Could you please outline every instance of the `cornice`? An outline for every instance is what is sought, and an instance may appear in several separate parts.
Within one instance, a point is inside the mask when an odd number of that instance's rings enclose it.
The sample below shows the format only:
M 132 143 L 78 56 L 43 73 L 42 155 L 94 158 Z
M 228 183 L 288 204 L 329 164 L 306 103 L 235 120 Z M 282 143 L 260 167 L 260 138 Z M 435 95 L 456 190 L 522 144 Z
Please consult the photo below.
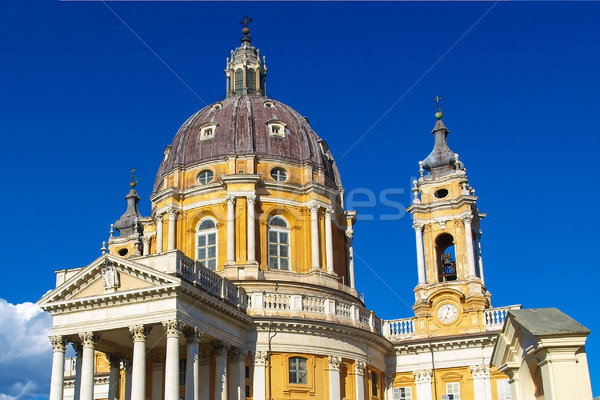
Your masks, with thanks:
M 498 332 L 470 334 L 440 337 L 431 337 L 405 340 L 393 343 L 396 355 L 404 355 L 412 353 L 428 353 L 433 350 L 438 351 L 456 350 L 460 349 L 473 348 L 493 347 L 497 340 Z
M 449 210 L 454 210 L 459 207 L 466 205 L 474 205 L 478 198 L 477 196 L 465 195 L 461 195 L 455 199 L 436 201 L 429 203 L 414 203 L 407 207 L 406 211 L 414 214 L 414 213 L 418 212 L 423 213 L 429 213 L 434 211 Z M 453 217 L 449 219 L 454 219 L 457 217 Z

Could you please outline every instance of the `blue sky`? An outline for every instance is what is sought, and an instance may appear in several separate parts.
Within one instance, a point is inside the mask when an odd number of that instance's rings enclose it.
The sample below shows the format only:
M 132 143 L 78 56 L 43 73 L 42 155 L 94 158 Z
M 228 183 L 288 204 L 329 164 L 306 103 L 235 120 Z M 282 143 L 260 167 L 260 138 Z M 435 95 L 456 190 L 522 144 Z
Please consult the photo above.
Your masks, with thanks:
M 596 204 L 600 191 L 596 174 L 600 99 L 599 2 L 221 2 L 65 2 L 59 1 L 6 1 L 0 9 L 0 130 L 3 142 L 1 207 L 5 210 L 0 240 L 4 248 L 0 294 L 10 315 L 25 315 L 14 305 L 36 301 L 55 284 L 53 270 L 85 266 L 100 255 L 101 242 L 108 239 L 109 226 L 124 212 L 131 166 L 137 167 L 142 214 L 149 215 L 152 184 L 164 149 L 188 116 L 225 95 L 224 60 L 239 43 L 241 16 L 251 15 L 253 43 L 267 56 L 269 94 L 307 116 L 314 130 L 327 141 L 339 165 L 346 193 L 372 192 L 377 197 L 387 189 L 398 193 L 388 197 L 405 206 L 410 205 L 410 182 L 418 173 L 418 161 L 424 159 L 433 147 L 434 97 L 440 94 L 451 149 L 459 154 L 479 198 L 479 209 L 488 214 L 481 227 L 485 275 L 493 306 L 557 307 L 592 330 L 587 347 L 594 394 L 600 396 L 600 322 L 592 308 L 596 298 Z M 356 207 L 360 215 L 373 215 L 355 226 L 356 280 L 368 306 L 384 319 L 410 317 L 417 275 L 414 236 L 410 218 L 377 200 L 375 207 Z M 35 373 L 37 389 L 26 393 L 0 377 L 0 393 L 7 399 L 26 398 L 46 392 L 50 363 Z M 0 330 L 0 346 L 10 347 L 11 333 Z M 0 374 L 13 368 L 10 360 L 0 359 Z M 40 317 L 28 312 L 23 327 Z

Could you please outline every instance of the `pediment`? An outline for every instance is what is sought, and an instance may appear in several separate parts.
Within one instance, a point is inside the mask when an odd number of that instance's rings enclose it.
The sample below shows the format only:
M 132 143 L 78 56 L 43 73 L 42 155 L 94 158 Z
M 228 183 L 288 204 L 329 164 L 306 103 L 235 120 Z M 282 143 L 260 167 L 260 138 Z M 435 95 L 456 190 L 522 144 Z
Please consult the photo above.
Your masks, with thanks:
M 109 254 L 102 256 L 80 271 L 58 287 L 44 296 L 38 303 L 42 307 L 47 304 L 58 302 L 67 302 L 71 300 L 79 300 L 132 292 L 167 286 L 179 283 L 179 279 L 155 270 L 130 260 L 125 260 Z

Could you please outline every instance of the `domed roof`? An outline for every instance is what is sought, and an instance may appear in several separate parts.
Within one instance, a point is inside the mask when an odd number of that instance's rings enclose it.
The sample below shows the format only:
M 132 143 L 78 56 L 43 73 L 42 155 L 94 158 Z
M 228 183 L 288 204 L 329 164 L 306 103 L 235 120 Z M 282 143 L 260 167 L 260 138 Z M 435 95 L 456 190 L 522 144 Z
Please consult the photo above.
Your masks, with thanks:
M 307 120 L 290 107 L 273 99 L 256 95 L 235 95 L 208 106 L 191 116 L 178 131 L 158 171 L 153 192 L 156 193 L 164 176 L 175 168 L 190 167 L 200 163 L 221 160 L 230 155 L 257 155 L 259 163 L 261 158 L 299 164 L 308 164 L 317 169 L 322 169 L 326 177 L 326 185 L 341 190 L 341 182 L 338 169 L 326 143 L 311 129 Z M 272 125 L 278 126 L 278 134 L 273 134 Z M 206 128 L 211 129 L 210 134 L 206 134 Z

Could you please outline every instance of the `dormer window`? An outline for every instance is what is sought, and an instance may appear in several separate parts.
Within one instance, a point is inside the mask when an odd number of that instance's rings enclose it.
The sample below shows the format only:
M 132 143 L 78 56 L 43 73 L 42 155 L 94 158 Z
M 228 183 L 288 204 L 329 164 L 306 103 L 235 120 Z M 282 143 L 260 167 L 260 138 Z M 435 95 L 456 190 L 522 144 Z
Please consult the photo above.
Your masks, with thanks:
M 215 135 L 216 131 L 217 125 L 216 123 L 209 123 L 211 124 L 206 124 L 200 127 L 200 139 L 202 140 L 206 140 L 213 139 Z
M 286 124 L 280 121 L 276 120 L 271 120 L 267 122 L 267 126 L 269 135 L 273 136 L 284 137 L 286 133 L 289 133 L 289 130 L 286 128 Z

